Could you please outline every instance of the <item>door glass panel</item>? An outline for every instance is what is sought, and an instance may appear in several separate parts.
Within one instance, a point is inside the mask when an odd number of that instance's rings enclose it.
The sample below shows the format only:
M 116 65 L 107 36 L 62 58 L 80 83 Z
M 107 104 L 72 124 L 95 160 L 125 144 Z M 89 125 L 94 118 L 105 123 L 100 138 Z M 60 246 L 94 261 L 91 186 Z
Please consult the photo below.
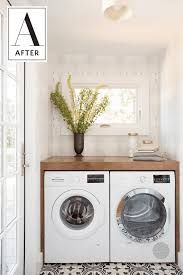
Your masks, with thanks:
M 0 64 L 2 64 L 2 42 L 3 44 L 2 37 L 2 16 L 0 13 Z
M 16 228 L 16 223 L 10 230 L 7 234 L 5 240 L 5 274 L 7 275 L 11 274 L 12 269 L 15 267 L 17 261 L 16 248 L 17 237 Z
M 8 127 L 6 130 L 6 155 L 7 163 L 6 168 L 7 166 L 7 174 L 11 174 L 15 172 L 16 170 L 16 128 L 12 127 Z
M 6 102 L 6 109 L 5 120 L 9 122 L 13 122 L 16 121 L 16 84 L 15 80 L 10 77 L 7 77 L 7 85 Z
M 0 69 L 0 121 L 4 120 L 3 119 L 3 105 L 2 90 L 2 72 Z
M 2 132 L 3 129 L 0 125 L 0 179 L 3 175 L 3 130 Z
M 3 209 L 2 200 L 2 181 L 0 181 L 0 232 L 2 232 L 2 207 Z
M 153 237 L 159 233 L 163 228 L 165 224 L 166 220 L 166 210 L 163 202 L 156 197 L 150 194 L 143 193 L 137 194 L 127 200 L 125 204 L 124 209 L 121 215 L 121 221 L 124 227 L 129 234 L 137 238 L 148 238 Z
M 0 239 L 0 275 L 2 275 L 2 242 Z
M 5 198 L 6 202 L 5 217 L 5 222 L 7 226 L 16 216 L 16 176 L 14 176 L 6 179 L 5 184 Z
M 92 204 L 87 198 L 80 196 L 72 196 L 64 201 L 60 209 L 60 215 L 61 219 L 67 227 L 78 230 L 86 227 L 90 224 L 93 219 L 94 215 L 94 209 Z

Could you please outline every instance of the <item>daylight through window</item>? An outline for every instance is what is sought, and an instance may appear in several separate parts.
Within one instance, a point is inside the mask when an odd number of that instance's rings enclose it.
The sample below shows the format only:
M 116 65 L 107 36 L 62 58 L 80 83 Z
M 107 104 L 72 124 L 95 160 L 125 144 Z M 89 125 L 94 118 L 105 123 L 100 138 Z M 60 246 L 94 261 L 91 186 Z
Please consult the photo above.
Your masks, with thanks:
M 100 97 L 104 97 L 103 96 L 108 94 L 110 103 L 106 110 L 95 122 L 95 124 L 136 124 L 137 122 L 137 89 L 135 88 L 106 88 L 100 90 Z M 79 94 L 81 88 L 77 88 L 75 93 Z

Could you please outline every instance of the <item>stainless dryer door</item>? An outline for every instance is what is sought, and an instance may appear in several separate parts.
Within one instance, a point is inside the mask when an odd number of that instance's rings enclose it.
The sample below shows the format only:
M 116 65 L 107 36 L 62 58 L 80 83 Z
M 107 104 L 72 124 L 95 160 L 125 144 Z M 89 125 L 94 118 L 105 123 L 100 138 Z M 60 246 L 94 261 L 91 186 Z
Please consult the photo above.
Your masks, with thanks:
M 123 234 L 124 234 L 129 238 L 134 241 L 139 242 L 145 242 L 154 241 L 158 239 L 163 233 L 167 217 L 167 212 L 164 203 L 165 199 L 161 194 L 156 191 L 152 189 L 144 189 L 140 188 L 131 191 L 124 196 L 120 202 L 118 206 L 116 216 L 118 225 Z

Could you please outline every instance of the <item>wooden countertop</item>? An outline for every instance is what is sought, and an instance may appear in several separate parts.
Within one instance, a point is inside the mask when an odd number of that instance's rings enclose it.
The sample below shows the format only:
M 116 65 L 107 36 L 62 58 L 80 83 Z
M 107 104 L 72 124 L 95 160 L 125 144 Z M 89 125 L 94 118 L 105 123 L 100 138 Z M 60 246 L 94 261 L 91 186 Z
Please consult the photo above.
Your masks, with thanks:
M 52 170 L 76 170 L 74 171 L 81 170 L 136 170 L 177 170 L 180 162 L 173 160 L 168 160 L 160 162 L 150 161 L 133 161 L 133 158 L 123 157 L 70 157 L 51 157 L 47 159 L 42 161 L 41 162 L 41 171 Z

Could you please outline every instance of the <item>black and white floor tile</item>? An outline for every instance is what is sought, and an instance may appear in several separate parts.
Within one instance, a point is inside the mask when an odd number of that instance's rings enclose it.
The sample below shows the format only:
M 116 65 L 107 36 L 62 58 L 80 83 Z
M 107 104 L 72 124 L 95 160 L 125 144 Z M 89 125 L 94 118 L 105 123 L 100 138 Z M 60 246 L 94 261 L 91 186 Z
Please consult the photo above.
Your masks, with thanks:
M 169 263 L 163 264 L 153 264 L 121 263 L 92 263 L 90 264 L 45 264 L 40 273 L 40 275 L 183 275 L 183 273 L 179 267 L 175 264 L 167 264 Z

